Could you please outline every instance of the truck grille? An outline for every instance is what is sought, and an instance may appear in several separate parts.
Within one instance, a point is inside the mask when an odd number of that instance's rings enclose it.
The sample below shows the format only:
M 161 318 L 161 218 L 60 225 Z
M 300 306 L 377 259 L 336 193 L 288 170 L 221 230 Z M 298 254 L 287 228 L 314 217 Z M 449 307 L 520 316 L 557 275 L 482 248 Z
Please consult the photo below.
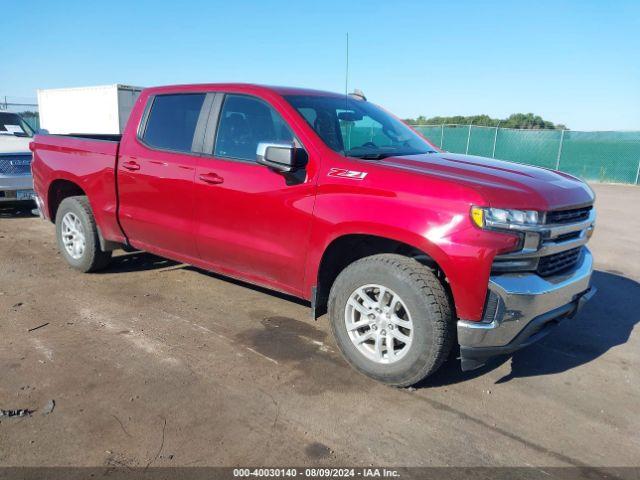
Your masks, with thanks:
M 10 176 L 19 175 L 31 175 L 31 161 L 32 157 L 31 154 L 11 154 L 9 155 L 4 155 L 0 156 L 0 175 Z
M 573 267 L 579 261 L 582 247 L 579 247 L 572 249 L 544 257 L 541 257 L 538 264 L 537 272 L 539 275 L 544 277 L 560 273 Z
M 551 211 L 546 214 L 546 224 L 557 224 L 576 223 L 588 219 L 593 206 L 589 206 L 587 207 L 558 211 Z
M 578 238 L 582 235 L 582 231 L 575 231 L 559 235 L 553 239 L 556 242 L 561 242 L 570 240 Z

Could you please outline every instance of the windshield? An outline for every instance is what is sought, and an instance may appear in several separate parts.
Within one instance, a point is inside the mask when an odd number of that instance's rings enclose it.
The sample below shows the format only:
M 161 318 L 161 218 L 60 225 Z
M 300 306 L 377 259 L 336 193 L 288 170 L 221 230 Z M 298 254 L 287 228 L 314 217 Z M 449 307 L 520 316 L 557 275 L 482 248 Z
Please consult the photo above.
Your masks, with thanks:
M 288 95 L 283 97 L 300 113 L 328 147 L 337 152 L 346 156 L 370 159 L 379 159 L 391 156 L 410 155 L 435 152 L 433 147 L 426 141 L 403 123 L 380 108 L 366 101 L 349 97 L 306 95 Z
M 33 131 L 29 125 L 16 113 L 0 112 L 0 135 L 10 135 L 24 137 L 33 137 Z

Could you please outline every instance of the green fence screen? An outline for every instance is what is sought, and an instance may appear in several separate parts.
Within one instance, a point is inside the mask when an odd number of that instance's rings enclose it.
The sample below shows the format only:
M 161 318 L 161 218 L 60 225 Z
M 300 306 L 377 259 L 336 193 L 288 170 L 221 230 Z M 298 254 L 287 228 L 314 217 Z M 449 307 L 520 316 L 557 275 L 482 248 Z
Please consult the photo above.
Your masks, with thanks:
M 605 182 L 633 184 L 639 184 L 640 162 L 640 132 L 590 132 L 550 130 L 525 130 L 488 127 L 453 125 L 423 125 L 414 127 L 433 143 L 447 151 L 477 155 L 560 170 L 587 180 Z

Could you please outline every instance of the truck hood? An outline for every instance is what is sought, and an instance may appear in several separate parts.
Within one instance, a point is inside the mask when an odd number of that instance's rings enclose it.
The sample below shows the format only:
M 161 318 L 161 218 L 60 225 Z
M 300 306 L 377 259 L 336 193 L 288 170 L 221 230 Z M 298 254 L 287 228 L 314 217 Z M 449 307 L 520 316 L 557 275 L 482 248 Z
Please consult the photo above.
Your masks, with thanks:
M 11 135 L 0 135 L 0 154 L 7 153 L 30 153 L 29 144 L 33 139 L 28 137 L 18 137 Z
M 500 208 L 529 209 L 542 211 L 566 208 L 591 203 L 594 199 L 594 194 L 587 184 L 570 175 L 542 168 L 475 156 L 441 152 L 429 154 L 391 157 L 381 160 L 380 164 L 402 169 L 467 185 L 477 191 L 485 200 L 488 206 Z

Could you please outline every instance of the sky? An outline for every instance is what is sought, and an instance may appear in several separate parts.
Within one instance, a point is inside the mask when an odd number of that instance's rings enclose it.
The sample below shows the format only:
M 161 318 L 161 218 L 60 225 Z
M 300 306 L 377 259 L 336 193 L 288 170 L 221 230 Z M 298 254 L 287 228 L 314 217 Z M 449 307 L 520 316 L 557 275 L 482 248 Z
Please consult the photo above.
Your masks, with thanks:
M 403 118 L 481 114 L 503 119 L 514 112 L 532 113 L 575 130 L 640 130 L 640 0 L 444 1 L 350 1 L 346 0 L 298 1 L 190 1 L 162 0 L 144 1 L 0 0 L 0 96 L 36 98 L 36 89 L 121 83 L 142 86 L 184 83 L 243 82 L 306 87 L 341 92 L 345 89 L 347 31 L 349 35 L 349 91 L 358 88 L 371 100 Z

